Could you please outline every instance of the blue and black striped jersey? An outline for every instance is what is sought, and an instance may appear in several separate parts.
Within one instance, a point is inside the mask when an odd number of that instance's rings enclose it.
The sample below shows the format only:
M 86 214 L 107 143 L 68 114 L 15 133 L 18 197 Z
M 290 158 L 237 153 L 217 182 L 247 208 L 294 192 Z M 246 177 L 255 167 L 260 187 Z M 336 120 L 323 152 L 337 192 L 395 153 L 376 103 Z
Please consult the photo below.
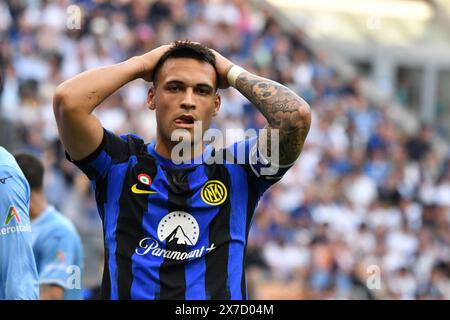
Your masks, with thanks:
M 105 129 L 102 144 L 88 157 L 80 161 L 73 161 L 89 178 L 93 184 L 99 212 L 103 223 L 105 250 L 105 261 L 102 288 L 104 299 L 247 299 L 247 293 L 244 266 L 247 238 L 255 209 L 262 194 L 290 168 L 277 169 L 276 175 L 266 176 L 260 175 L 265 161 L 251 161 L 256 149 L 256 138 L 243 140 L 226 149 L 215 150 L 211 146 L 206 147 L 201 157 L 188 164 L 175 164 L 170 160 L 162 157 L 154 150 L 154 143 L 145 144 L 142 139 L 133 135 L 117 136 Z M 244 163 L 238 164 L 236 160 L 239 153 L 244 155 Z

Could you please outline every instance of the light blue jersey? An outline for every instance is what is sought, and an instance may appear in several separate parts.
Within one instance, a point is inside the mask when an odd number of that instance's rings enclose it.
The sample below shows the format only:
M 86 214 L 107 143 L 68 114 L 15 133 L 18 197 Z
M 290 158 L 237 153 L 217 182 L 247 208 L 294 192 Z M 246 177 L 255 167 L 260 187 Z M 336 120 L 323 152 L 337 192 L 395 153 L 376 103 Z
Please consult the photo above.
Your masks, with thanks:
M 32 228 L 33 248 L 39 275 L 39 284 L 57 285 L 64 288 L 64 300 L 75 300 L 82 299 L 82 293 L 81 289 L 82 283 L 83 257 L 82 243 L 78 234 L 72 222 L 57 211 L 52 206 L 48 206 L 41 215 L 32 221 Z
M 27 181 L 13 156 L 8 152 L 4 148 L 0 147 L 0 299 L 38 299 L 39 290 L 38 285 L 38 276 L 31 243 L 32 239 L 31 234 L 31 228 L 29 216 L 29 209 L 30 189 Z

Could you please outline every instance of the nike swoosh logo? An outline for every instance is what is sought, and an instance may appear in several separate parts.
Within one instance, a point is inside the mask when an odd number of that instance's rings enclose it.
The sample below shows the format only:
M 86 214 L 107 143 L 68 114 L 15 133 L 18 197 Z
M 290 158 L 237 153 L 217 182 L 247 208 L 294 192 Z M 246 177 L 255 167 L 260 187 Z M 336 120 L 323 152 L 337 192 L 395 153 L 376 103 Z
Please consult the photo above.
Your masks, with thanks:
M 7 179 L 12 178 L 12 176 L 7 176 L 9 177 L 2 178 L 0 179 L 0 183 L 3 184 L 5 184 Z
M 156 191 L 146 190 L 142 190 L 137 188 L 137 184 L 136 184 L 132 186 L 131 191 L 136 194 L 152 194 L 157 193 Z

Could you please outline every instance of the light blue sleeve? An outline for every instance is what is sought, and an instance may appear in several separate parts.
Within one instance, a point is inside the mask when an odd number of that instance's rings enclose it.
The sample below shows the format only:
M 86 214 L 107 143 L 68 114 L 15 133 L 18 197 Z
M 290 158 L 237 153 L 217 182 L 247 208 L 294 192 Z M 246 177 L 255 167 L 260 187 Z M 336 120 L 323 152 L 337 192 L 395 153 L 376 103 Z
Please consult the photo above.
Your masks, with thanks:
M 20 169 L 7 165 L 0 165 L 0 299 L 38 299 L 39 290 L 37 269 L 32 248 L 31 227 L 28 213 L 30 192 L 28 184 Z
M 78 239 L 68 230 L 64 228 L 60 228 L 57 233 L 54 233 L 46 237 L 39 249 L 39 271 L 40 269 L 39 280 L 39 284 L 48 284 L 57 285 L 67 290 L 68 277 L 71 275 L 70 268 L 74 266 L 82 268 L 79 265 Z

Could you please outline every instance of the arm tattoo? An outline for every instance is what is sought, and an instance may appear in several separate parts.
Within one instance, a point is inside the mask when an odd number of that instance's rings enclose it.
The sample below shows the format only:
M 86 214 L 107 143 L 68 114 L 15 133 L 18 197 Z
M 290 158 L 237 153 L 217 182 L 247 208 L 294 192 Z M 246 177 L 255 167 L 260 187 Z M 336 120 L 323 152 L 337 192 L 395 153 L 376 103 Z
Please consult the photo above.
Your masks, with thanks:
M 236 88 L 251 102 L 257 107 L 260 112 L 264 115 L 268 122 L 266 126 L 267 132 L 267 137 L 262 137 L 263 152 L 270 156 L 271 152 L 270 133 L 271 129 L 278 129 L 280 138 L 279 145 L 279 164 L 284 165 L 292 164 L 297 158 L 301 151 L 310 127 L 311 117 L 309 105 L 301 98 L 286 87 L 278 83 L 252 74 L 244 71 L 236 80 Z

